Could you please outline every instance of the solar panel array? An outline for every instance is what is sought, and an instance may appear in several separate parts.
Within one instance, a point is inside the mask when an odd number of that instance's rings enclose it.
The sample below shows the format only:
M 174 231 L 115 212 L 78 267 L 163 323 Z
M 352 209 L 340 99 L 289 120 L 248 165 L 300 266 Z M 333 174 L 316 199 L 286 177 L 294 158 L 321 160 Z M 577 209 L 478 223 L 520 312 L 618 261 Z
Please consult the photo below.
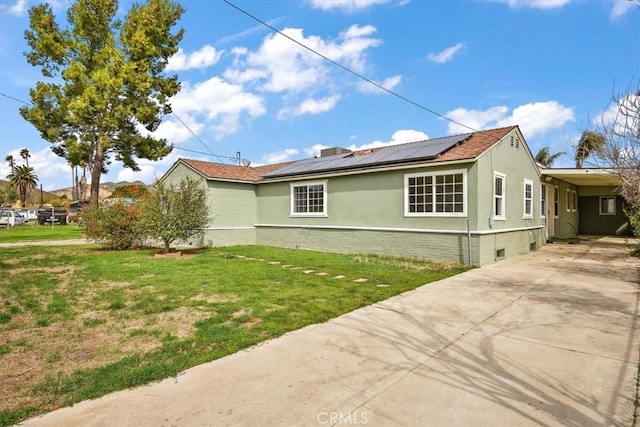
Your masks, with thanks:
M 418 160 L 426 160 L 434 158 L 470 137 L 472 133 L 463 134 L 392 146 L 383 147 L 375 150 L 370 154 L 343 153 L 325 157 L 320 157 L 301 160 L 280 169 L 264 174 L 265 178 L 349 169 Z

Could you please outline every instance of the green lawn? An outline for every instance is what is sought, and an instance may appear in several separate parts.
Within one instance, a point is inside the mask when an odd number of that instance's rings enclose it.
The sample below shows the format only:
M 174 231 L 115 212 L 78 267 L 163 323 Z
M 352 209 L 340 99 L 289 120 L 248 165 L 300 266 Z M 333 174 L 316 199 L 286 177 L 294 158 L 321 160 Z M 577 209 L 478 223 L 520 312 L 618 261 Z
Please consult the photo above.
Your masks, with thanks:
M 0 401 L 0 425 L 8 425 L 43 412 L 125 388 L 172 376 L 189 367 L 221 357 L 310 324 L 322 322 L 342 314 L 422 285 L 467 270 L 464 266 L 423 261 L 360 255 L 347 255 L 251 246 L 197 250 L 178 258 L 158 258 L 153 256 L 159 250 L 105 251 L 91 245 L 65 247 L 17 247 L 0 254 L 0 388 L 4 396 Z M 364 283 L 354 282 L 360 278 L 369 279 Z
M 17 226 L 0 228 L 0 243 L 10 243 L 23 241 L 58 240 L 85 238 L 85 228 L 81 227 L 76 224 L 60 225 L 50 226 L 52 225 L 39 225 L 32 222 L 26 224 Z

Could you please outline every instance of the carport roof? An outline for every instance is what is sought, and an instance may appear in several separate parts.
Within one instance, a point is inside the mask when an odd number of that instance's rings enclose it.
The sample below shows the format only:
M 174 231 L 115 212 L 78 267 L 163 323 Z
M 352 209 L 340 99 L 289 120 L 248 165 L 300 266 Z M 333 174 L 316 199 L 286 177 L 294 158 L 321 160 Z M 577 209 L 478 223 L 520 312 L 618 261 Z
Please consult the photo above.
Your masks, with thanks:
M 541 173 L 542 177 L 550 177 L 562 180 L 571 184 L 579 186 L 617 186 L 622 184 L 620 178 L 612 169 L 596 168 L 584 168 L 580 169 L 574 168 L 542 168 Z

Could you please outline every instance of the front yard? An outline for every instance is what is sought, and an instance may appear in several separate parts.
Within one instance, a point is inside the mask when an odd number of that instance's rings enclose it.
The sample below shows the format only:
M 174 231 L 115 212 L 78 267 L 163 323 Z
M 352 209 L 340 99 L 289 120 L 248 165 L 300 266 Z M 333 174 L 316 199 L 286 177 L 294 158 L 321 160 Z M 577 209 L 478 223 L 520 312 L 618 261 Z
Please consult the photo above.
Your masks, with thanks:
M 189 367 L 218 358 L 307 325 L 320 322 L 433 281 L 462 272 L 467 267 L 422 261 L 358 255 L 344 255 L 253 246 L 199 250 L 174 258 L 155 258 L 157 250 L 103 251 L 92 245 L 66 247 L 0 247 L 0 425 L 8 425 L 40 413 L 117 390 L 172 376 Z

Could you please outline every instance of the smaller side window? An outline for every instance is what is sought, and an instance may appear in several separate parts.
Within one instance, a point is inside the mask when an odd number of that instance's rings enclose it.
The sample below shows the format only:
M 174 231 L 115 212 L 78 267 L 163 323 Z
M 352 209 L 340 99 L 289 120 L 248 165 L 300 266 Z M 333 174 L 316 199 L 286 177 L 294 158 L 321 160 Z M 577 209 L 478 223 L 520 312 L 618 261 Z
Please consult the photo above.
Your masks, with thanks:
M 524 181 L 524 201 L 523 214 L 523 218 L 527 219 L 531 219 L 533 216 L 533 181 L 526 179 Z
M 616 198 L 613 196 L 601 196 L 600 199 L 600 215 L 616 215 L 616 203 L 615 205 Z
M 557 218 L 559 217 L 560 206 L 559 195 L 560 194 L 558 186 L 554 186 L 554 217 Z
M 566 189 L 566 211 L 569 212 L 572 210 L 572 200 L 571 191 L 570 189 Z
M 546 217 L 547 205 L 546 188 L 547 189 L 546 185 L 542 184 L 541 183 L 540 192 L 540 215 L 541 219 Z
M 574 190 L 572 192 L 572 211 L 574 212 L 578 210 L 578 197 L 577 192 L 578 191 Z
M 494 171 L 494 219 L 499 220 L 506 220 L 505 207 L 505 175 Z

